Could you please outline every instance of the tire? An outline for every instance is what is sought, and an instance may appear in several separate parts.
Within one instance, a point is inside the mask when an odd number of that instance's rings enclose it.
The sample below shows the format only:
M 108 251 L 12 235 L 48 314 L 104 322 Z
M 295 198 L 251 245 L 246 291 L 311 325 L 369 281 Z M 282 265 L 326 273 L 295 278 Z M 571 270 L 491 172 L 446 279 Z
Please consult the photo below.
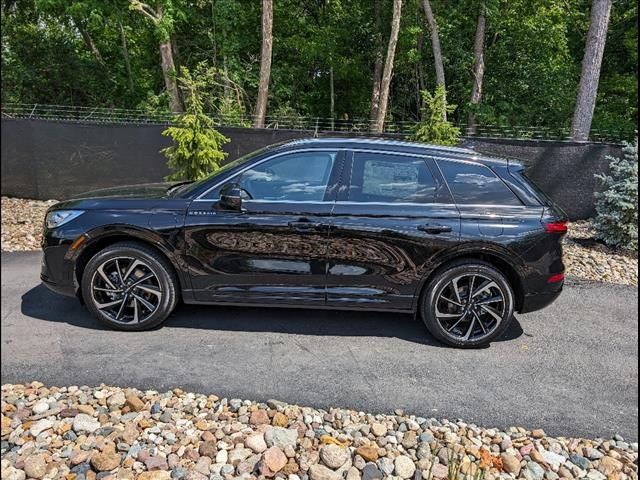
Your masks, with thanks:
M 178 282 L 172 266 L 164 257 L 154 250 L 138 242 L 127 241 L 111 245 L 102 250 L 89 260 L 84 270 L 81 281 L 82 294 L 86 307 L 97 319 L 115 329 L 130 331 L 138 331 L 151 329 L 163 323 L 175 308 L 178 300 Z
M 488 263 L 474 260 L 459 260 L 451 263 L 437 271 L 427 285 L 422 296 L 420 307 L 423 321 L 431 334 L 440 341 L 451 346 L 463 348 L 482 347 L 501 337 L 512 322 L 514 310 L 514 296 L 512 288 L 504 274 Z M 470 287 L 473 288 L 472 301 L 468 300 Z

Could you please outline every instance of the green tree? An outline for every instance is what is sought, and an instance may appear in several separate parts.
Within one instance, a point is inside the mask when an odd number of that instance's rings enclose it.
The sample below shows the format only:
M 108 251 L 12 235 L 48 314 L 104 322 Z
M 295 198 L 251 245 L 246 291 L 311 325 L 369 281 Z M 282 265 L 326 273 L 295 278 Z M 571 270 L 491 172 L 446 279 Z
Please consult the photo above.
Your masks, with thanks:
M 605 191 L 595 193 L 597 214 L 595 220 L 595 226 L 598 237 L 611 246 L 618 246 L 630 249 L 637 250 L 638 246 L 638 140 L 637 135 L 633 144 L 626 144 L 621 158 L 609 157 L 611 171 L 610 175 L 594 175 L 604 183 Z
M 172 139 L 173 144 L 161 151 L 168 160 L 167 164 L 174 172 L 167 177 L 168 180 L 197 180 L 207 177 L 217 170 L 227 154 L 221 147 L 230 140 L 216 130 L 213 119 L 204 113 L 200 90 L 204 86 L 202 81 L 195 80 L 187 68 L 182 67 L 178 83 L 185 95 L 186 112 L 180 115 L 175 125 L 169 127 L 161 133 Z
M 414 139 L 422 142 L 443 145 L 455 145 L 459 143 L 460 135 L 460 129 L 454 126 L 450 121 L 446 120 L 445 114 L 454 112 L 457 106 L 447 102 L 446 91 L 442 85 L 437 85 L 434 95 L 425 90 L 421 92 L 422 94 L 424 103 L 422 120 L 417 123 L 415 129 Z

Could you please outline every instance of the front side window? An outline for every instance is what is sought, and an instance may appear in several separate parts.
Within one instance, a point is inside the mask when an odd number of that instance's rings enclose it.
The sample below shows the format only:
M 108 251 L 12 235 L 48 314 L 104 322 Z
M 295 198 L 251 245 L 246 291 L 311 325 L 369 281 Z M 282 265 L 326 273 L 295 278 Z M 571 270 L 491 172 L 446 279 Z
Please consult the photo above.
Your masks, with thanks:
M 436 180 L 431 173 L 425 160 L 421 158 L 383 153 L 375 153 L 355 152 L 354 161 L 348 197 L 348 201 L 363 202 L 396 203 L 431 203 L 446 202 L 448 197 L 445 186 Z
M 493 171 L 484 165 L 461 162 L 438 160 L 438 164 L 444 177 L 447 182 L 457 204 L 476 205 L 523 205 L 515 195 L 496 175 Z
M 286 154 L 263 162 L 241 173 L 236 180 L 252 199 L 267 201 L 323 201 L 331 173 L 338 152 L 317 151 L 319 152 L 303 152 Z

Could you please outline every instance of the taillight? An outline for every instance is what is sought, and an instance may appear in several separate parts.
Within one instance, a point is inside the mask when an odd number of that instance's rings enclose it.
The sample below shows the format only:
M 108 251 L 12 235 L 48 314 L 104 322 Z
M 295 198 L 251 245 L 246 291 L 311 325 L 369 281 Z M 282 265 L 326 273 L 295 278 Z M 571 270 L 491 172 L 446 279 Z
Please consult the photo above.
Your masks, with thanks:
M 565 276 L 565 275 L 561 273 L 559 274 L 555 274 L 548 277 L 547 282 L 550 283 L 556 283 L 561 281 L 564 280 Z
M 567 222 L 565 221 L 558 221 L 560 222 L 555 222 L 545 223 L 545 229 L 547 233 L 566 233 L 568 230 Z

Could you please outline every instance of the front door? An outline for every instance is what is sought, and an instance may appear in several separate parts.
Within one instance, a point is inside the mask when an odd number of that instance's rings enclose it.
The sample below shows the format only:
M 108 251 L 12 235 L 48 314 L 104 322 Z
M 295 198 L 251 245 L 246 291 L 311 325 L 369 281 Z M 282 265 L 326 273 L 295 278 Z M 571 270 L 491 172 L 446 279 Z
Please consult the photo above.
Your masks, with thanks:
M 329 242 L 327 286 L 327 306 L 389 310 L 411 310 L 421 282 L 430 271 L 436 253 L 457 243 L 460 233 L 459 213 L 441 176 L 431 159 L 421 156 L 378 151 L 356 151 L 350 153 L 345 165 L 342 181 L 348 188 L 341 188 L 334 210 L 333 225 Z
M 208 194 L 211 198 L 194 201 L 187 217 L 185 233 L 185 251 L 191 273 L 193 296 L 196 301 L 239 303 L 271 303 L 281 305 L 325 305 L 326 257 L 332 210 L 343 155 L 340 151 L 308 150 L 280 154 L 258 162 L 228 180 L 239 184 L 245 195 L 241 211 L 232 211 L 222 208 L 217 197 L 219 188 Z

